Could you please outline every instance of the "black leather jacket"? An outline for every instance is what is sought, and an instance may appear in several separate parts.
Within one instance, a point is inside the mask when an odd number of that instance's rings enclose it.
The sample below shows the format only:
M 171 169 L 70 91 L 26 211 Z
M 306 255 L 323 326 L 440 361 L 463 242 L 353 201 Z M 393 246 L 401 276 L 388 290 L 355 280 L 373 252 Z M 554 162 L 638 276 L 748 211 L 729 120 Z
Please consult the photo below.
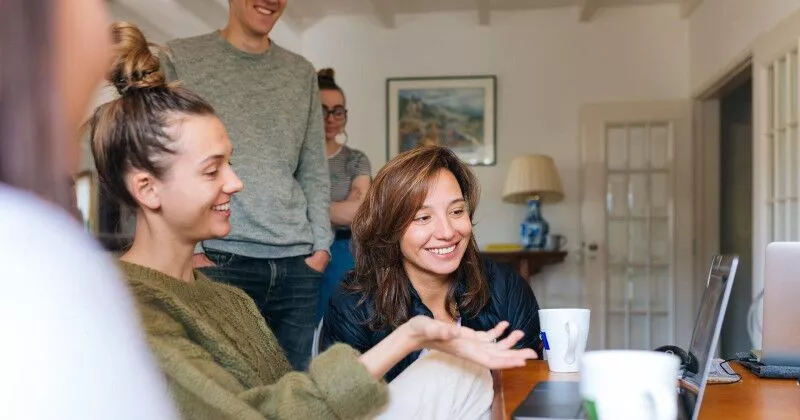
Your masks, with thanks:
M 482 258 L 483 270 L 489 285 L 490 296 L 486 306 L 475 316 L 462 316 L 462 325 L 477 330 L 489 330 L 501 321 L 506 320 L 511 324 L 506 333 L 516 329 L 523 331 L 526 335 L 517 343 L 516 348 L 533 348 L 540 354 L 540 326 L 538 314 L 539 306 L 531 288 L 523 278 L 507 266 L 498 264 L 487 258 Z M 324 317 L 320 338 L 320 346 L 323 350 L 338 342 L 346 343 L 363 353 L 368 350 L 392 332 L 389 328 L 378 331 L 371 330 L 367 324 L 373 312 L 373 300 L 369 297 L 361 305 L 357 304 L 364 294 L 348 292 L 341 287 L 334 292 Z M 417 351 L 404 358 L 386 374 L 385 379 L 391 381 L 420 356 L 421 352 Z M 432 316 L 431 312 L 422 302 L 416 291 L 410 284 L 412 304 L 411 316 L 420 315 Z M 457 302 L 463 293 L 463 286 L 456 289 Z

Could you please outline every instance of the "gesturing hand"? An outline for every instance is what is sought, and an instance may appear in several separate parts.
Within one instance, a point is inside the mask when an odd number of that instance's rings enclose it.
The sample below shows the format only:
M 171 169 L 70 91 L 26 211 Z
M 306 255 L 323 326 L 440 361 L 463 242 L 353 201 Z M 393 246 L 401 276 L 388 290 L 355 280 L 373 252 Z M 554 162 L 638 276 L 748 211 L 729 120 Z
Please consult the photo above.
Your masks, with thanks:
M 460 357 L 474 362 L 490 369 L 502 369 L 521 366 L 525 365 L 526 360 L 538 358 L 536 352 L 531 349 L 511 349 L 524 335 L 523 331 L 516 330 L 512 332 L 505 338 L 497 342 L 497 340 L 509 326 L 508 322 L 502 321 L 489 331 L 476 331 L 469 328 L 451 325 L 423 316 L 417 316 L 408 321 L 408 325 L 418 339 L 421 347 L 434 349 Z

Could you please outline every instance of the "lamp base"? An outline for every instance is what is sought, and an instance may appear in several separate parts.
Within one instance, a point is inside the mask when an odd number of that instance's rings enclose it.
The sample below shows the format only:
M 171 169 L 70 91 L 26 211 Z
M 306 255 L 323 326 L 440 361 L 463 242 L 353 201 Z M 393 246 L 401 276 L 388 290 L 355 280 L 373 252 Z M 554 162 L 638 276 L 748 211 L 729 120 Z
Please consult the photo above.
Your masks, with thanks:
M 521 244 L 525 250 L 541 250 L 545 248 L 546 240 L 549 230 L 549 223 L 542 217 L 540 207 L 540 201 L 535 198 L 527 201 L 527 213 L 520 226 Z

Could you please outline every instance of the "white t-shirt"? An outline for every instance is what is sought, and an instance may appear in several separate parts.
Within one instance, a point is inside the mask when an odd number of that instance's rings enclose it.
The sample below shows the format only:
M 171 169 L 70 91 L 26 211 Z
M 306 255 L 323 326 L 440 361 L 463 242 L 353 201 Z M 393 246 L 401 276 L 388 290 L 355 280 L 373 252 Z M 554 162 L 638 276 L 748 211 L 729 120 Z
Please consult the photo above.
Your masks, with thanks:
M 32 195 L 0 184 L 0 419 L 44 420 L 147 419 L 158 420 L 178 418 L 165 383 L 147 348 L 132 301 L 111 257 L 64 211 Z

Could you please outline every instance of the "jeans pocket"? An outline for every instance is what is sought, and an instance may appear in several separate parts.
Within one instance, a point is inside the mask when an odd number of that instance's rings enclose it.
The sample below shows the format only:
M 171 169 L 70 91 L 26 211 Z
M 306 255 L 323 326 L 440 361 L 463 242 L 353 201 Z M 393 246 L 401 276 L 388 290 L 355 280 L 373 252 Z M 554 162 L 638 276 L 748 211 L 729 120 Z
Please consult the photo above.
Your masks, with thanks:
M 299 265 L 303 266 L 309 272 L 315 275 L 317 275 L 321 276 L 324 272 L 324 270 L 322 271 L 318 271 L 307 264 L 306 260 L 307 258 L 313 255 L 314 254 L 308 254 L 310 255 L 306 255 L 297 257 Z
M 206 256 L 218 267 L 225 267 L 231 264 L 235 257 L 235 254 L 229 253 L 228 252 L 206 249 L 205 252 Z

